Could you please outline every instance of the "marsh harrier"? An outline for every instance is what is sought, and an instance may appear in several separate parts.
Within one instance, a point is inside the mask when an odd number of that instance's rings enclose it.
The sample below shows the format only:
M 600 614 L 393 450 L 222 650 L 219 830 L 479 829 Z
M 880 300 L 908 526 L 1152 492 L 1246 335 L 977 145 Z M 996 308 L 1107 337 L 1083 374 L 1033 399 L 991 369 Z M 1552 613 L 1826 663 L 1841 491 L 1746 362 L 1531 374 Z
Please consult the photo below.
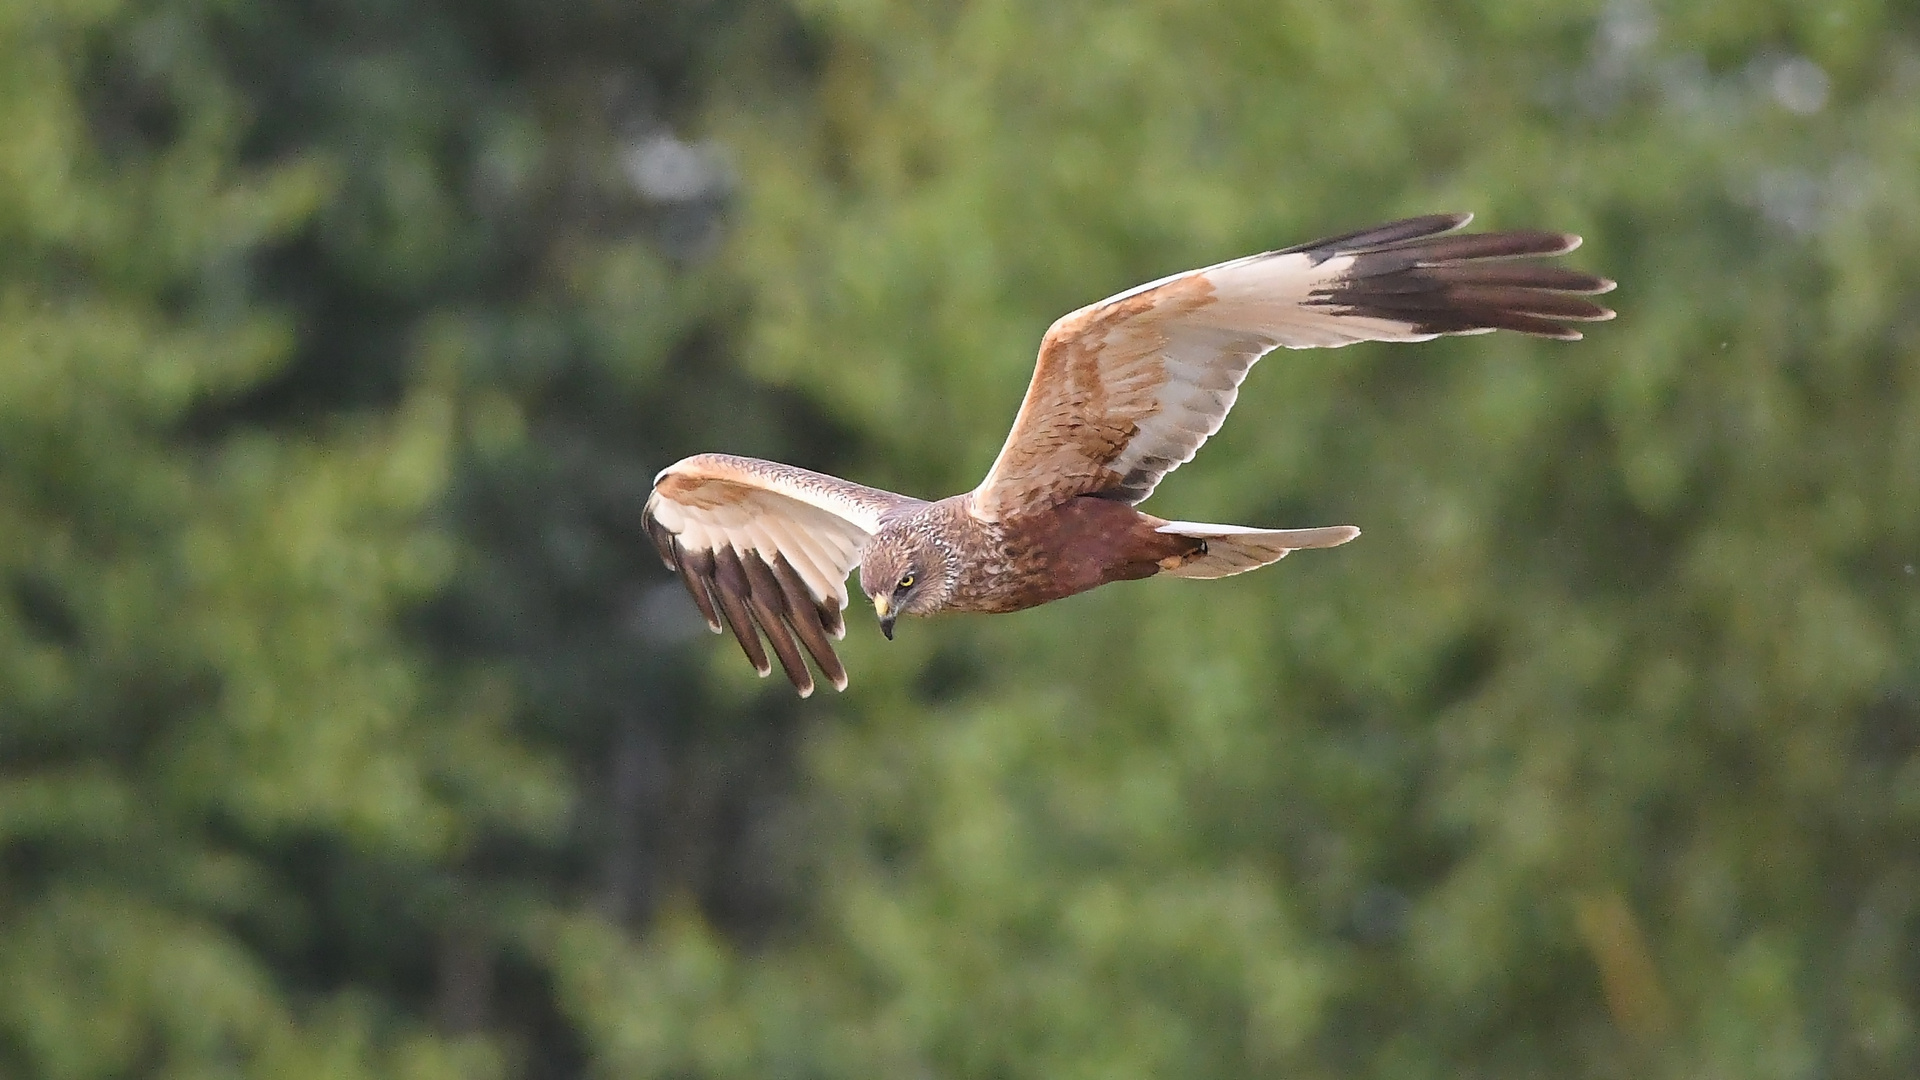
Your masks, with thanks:
M 1608 279 L 1539 261 L 1574 250 L 1580 238 L 1555 232 L 1458 233 L 1472 215 L 1428 215 L 1150 281 L 1062 317 L 1045 333 L 1030 386 L 1006 442 L 983 481 L 973 491 L 929 502 L 775 462 L 717 454 L 690 456 L 659 473 L 645 511 L 646 527 L 668 567 L 677 571 L 713 633 L 727 626 L 762 677 L 771 670 L 762 635 L 802 697 L 815 687 L 802 648 L 837 690 L 848 681 L 829 639 L 843 637 L 847 577 L 855 567 L 888 639 L 900 615 L 1018 611 L 1113 582 L 1157 575 L 1215 579 L 1267 565 L 1298 549 L 1336 547 L 1360 534 L 1351 525 L 1285 531 L 1164 520 L 1133 509 L 1219 429 L 1253 363 L 1270 351 L 1509 330 L 1567 341 L 1582 336 L 1566 323 L 1609 319 L 1614 312 L 1582 298 L 1612 289 Z

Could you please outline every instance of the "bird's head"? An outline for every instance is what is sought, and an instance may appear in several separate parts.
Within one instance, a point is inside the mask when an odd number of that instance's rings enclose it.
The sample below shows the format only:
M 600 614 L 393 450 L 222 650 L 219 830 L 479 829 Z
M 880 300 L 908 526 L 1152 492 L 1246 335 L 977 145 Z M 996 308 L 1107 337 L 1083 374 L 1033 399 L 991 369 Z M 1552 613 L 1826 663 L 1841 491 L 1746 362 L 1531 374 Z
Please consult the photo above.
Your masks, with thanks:
M 957 568 L 950 552 L 938 541 L 930 522 L 909 519 L 884 525 L 866 544 L 860 568 L 861 587 L 874 605 L 883 634 L 891 641 L 895 620 L 902 615 L 931 615 L 941 610 L 949 599 Z

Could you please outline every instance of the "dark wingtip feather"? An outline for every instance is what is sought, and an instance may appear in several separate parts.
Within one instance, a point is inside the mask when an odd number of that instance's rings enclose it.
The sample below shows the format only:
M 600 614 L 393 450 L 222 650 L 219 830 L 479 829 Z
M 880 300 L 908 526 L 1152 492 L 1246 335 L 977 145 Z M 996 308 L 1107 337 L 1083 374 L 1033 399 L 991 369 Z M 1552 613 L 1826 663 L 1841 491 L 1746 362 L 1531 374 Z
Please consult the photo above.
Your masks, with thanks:
M 1582 241 L 1577 234 L 1544 230 L 1515 230 L 1487 233 L 1459 233 L 1432 227 L 1453 217 L 1435 216 L 1304 246 L 1320 261 L 1338 256 L 1352 259 L 1335 280 L 1315 293 L 1308 303 L 1366 317 L 1400 322 L 1419 334 L 1464 334 L 1502 330 L 1567 341 L 1581 340 L 1581 332 L 1563 323 L 1601 321 L 1614 318 L 1613 310 L 1580 298 L 1605 293 L 1616 287 L 1612 279 L 1535 261 L 1575 251 Z M 1369 243 L 1379 237 L 1397 237 L 1385 243 Z
M 1597 295 L 1612 291 L 1618 285 L 1610 279 L 1565 267 L 1529 262 L 1483 262 L 1422 267 L 1422 275 L 1402 275 L 1399 286 L 1407 291 L 1418 291 L 1436 282 L 1498 286 L 1511 286 L 1577 295 Z M 1384 292 L 1395 290 L 1395 282 L 1369 283 L 1369 288 Z
M 722 547 L 713 552 L 715 592 L 721 612 L 738 643 L 758 675 L 764 678 L 770 674 L 771 666 L 745 599 L 751 595 L 751 588 L 740 560 L 731 548 Z
M 823 606 L 814 601 L 805 584 L 783 553 L 776 556 L 770 567 L 773 577 L 785 595 L 788 620 L 795 633 L 820 670 L 838 690 L 844 690 L 847 684 L 847 675 L 835 652 L 829 639 L 830 630 L 822 614 Z
M 787 597 L 774 572 L 760 552 L 748 551 L 742 560 L 747 579 L 750 585 L 749 603 L 783 670 L 802 698 L 809 696 L 814 688 L 812 675 L 795 642 Z
M 677 541 L 673 533 L 664 526 L 651 512 L 643 513 L 643 522 L 646 531 L 667 570 L 678 570 L 674 554 Z
M 1611 317 L 1612 311 L 1574 294 L 1515 285 L 1491 285 L 1472 283 L 1446 285 L 1428 290 L 1385 294 L 1381 300 L 1407 312 L 1450 312 L 1470 317 L 1479 313 L 1509 312 L 1567 321 L 1602 321 Z
M 1413 256 L 1415 265 L 1432 267 L 1471 261 L 1548 257 L 1566 254 L 1578 248 L 1583 240 L 1575 234 L 1534 230 L 1513 230 L 1504 232 L 1446 235 L 1413 241 L 1375 252 L 1354 252 L 1364 260 L 1367 255 L 1398 252 Z
M 1473 220 L 1471 212 L 1419 216 L 1317 240 L 1279 250 L 1273 254 L 1303 253 L 1309 256 L 1316 264 L 1337 256 L 1385 249 L 1454 232 Z
M 683 584 L 707 623 L 711 632 L 717 634 L 722 633 L 721 623 L 710 596 L 707 583 L 713 576 L 713 561 L 710 555 L 704 552 L 689 552 L 681 546 L 676 537 L 673 541 L 674 562 Z

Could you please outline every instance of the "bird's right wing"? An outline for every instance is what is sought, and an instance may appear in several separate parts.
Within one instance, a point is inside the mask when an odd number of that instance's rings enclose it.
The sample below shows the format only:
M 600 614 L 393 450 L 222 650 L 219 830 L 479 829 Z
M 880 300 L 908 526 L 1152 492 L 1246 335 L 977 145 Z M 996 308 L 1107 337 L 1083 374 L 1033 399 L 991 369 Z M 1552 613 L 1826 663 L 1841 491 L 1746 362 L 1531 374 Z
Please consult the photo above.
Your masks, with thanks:
M 800 695 L 810 695 L 814 684 L 795 637 L 838 691 L 848 680 L 828 638 L 844 637 L 842 612 L 848 601 L 845 580 L 859 562 L 865 544 L 890 511 L 922 504 L 919 500 L 775 462 L 715 453 L 686 458 L 659 473 L 644 513 L 645 526 L 669 569 L 677 570 L 712 631 L 721 634 L 723 619 L 761 676 L 772 670 L 759 636 L 763 633 Z
M 1581 335 L 1565 323 L 1609 319 L 1613 312 L 1582 297 L 1612 289 L 1606 278 L 1533 261 L 1573 250 L 1577 236 L 1528 230 L 1460 235 L 1471 215 L 1455 214 L 1410 219 L 1286 249 L 1248 256 L 1141 285 L 1058 319 L 1042 342 L 1031 383 L 1004 447 L 972 498 L 974 514 L 995 521 L 1085 494 L 1137 504 L 1220 428 L 1250 367 L 1270 350 L 1341 346 L 1359 341 L 1420 341 L 1443 335 L 1507 330 L 1570 341 Z

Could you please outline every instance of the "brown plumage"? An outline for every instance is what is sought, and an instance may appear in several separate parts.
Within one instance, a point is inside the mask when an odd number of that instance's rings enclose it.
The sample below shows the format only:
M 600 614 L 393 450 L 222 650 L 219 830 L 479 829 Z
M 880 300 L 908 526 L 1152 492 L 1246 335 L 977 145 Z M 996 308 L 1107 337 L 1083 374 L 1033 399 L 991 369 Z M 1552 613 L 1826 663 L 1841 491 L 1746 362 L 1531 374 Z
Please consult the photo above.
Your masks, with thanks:
M 1567 322 L 1607 320 L 1614 313 L 1584 298 L 1613 288 L 1605 278 L 1535 261 L 1573 250 L 1579 237 L 1550 232 L 1456 233 L 1471 215 L 1435 215 L 1239 259 L 1142 285 L 1060 318 L 1044 337 L 1030 388 L 1000 454 L 977 489 L 931 503 L 773 462 L 710 453 L 687 458 L 660 473 L 646 508 L 646 528 L 669 568 L 676 569 L 713 632 L 730 629 L 760 675 L 771 672 L 768 646 L 803 697 L 815 686 L 806 655 L 838 690 L 847 680 L 830 640 L 844 635 L 845 579 L 856 568 L 888 638 L 899 615 L 1018 611 L 1113 582 L 1154 576 L 1223 577 L 1272 563 L 1293 550 L 1336 546 L 1359 535 L 1351 526 L 1281 531 L 1163 520 L 1133 509 L 1220 427 L 1253 363 L 1274 348 L 1336 347 L 1363 340 L 1406 341 L 1506 330 L 1565 340 L 1581 337 Z

